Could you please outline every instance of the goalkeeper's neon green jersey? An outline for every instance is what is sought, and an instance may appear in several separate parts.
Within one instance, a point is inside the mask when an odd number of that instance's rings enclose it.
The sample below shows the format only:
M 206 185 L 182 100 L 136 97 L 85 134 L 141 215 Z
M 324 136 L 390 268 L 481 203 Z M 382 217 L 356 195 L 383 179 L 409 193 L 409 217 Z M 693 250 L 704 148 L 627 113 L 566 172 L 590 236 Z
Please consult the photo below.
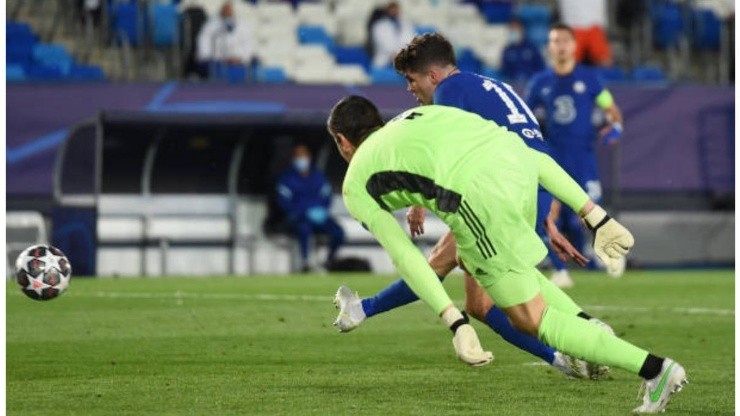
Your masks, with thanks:
M 561 181 L 538 179 L 552 192 L 556 184 L 569 193 L 555 192 L 556 196 L 571 206 L 583 206 L 589 197 L 546 155 L 528 148 L 517 135 L 475 114 L 451 107 L 429 105 L 408 110 L 371 135 L 357 148 L 348 168 L 343 185 L 344 202 L 351 215 L 363 224 L 389 253 L 396 267 L 414 292 L 438 314 L 452 302 L 426 260 L 390 212 L 409 206 L 422 206 L 433 212 L 450 227 L 457 240 L 458 252 L 470 272 L 485 286 L 498 275 L 513 267 L 535 265 L 546 255 L 546 248 L 534 230 L 538 176 L 547 173 Z M 563 184 L 561 174 L 573 183 Z

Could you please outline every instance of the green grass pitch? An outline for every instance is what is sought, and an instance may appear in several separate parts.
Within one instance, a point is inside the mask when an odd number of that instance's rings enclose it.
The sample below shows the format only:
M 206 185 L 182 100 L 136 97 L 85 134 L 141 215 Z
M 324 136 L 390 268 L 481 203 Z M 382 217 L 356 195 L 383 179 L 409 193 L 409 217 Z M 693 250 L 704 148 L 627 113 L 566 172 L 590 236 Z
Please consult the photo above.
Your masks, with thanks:
M 6 410 L 9 415 L 486 415 L 627 415 L 640 401 L 635 397 L 641 379 L 624 371 L 613 370 L 605 381 L 569 380 L 506 343 L 480 323 L 475 324 L 484 345 L 493 350 L 496 360 L 484 368 L 470 368 L 455 359 L 448 331 L 426 306 L 418 303 L 371 319 L 351 334 L 338 334 L 331 324 L 336 312 L 330 300 L 339 284 L 348 284 L 362 295 L 372 294 L 396 278 L 389 276 L 338 274 L 328 275 L 193 278 L 105 279 L 74 278 L 67 294 L 48 303 L 27 299 L 12 281 L 6 286 Z M 611 279 L 600 273 L 575 273 L 576 287 L 568 292 L 589 312 L 609 322 L 621 336 L 660 355 L 668 355 L 684 364 L 691 383 L 668 406 L 667 415 L 734 415 L 734 272 L 729 270 L 629 272 L 621 279 Z M 463 298 L 462 278 L 449 277 L 444 285 L 460 306 Z

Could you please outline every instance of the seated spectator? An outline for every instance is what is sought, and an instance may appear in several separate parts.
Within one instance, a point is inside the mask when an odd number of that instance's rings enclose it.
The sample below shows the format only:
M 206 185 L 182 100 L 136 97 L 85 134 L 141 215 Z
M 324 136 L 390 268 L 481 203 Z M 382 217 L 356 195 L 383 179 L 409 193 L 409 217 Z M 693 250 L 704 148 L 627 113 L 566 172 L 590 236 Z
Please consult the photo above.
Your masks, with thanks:
M 573 29 L 576 41 L 576 60 L 581 63 L 609 67 L 613 65 L 613 61 L 611 49 L 605 30 L 607 21 L 607 9 L 606 0 L 558 0 L 559 11 L 562 21 Z
M 330 239 L 329 251 L 324 265 L 328 270 L 334 261 L 337 250 L 344 241 L 344 231 L 330 215 L 329 209 L 332 199 L 332 189 L 327 179 L 323 173 L 311 165 L 311 153 L 306 145 L 296 145 L 293 152 L 293 166 L 281 174 L 277 183 L 277 200 L 279 206 L 283 211 L 292 231 L 299 241 L 302 264 L 301 270 L 305 272 L 310 271 L 309 256 L 309 242 L 312 234 L 327 234 Z
M 501 72 L 504 78 L 510 81 L 521 81 L 528 80 L 531 76 L 540 71 L 545 69 L 545 62 L 538 48 L 526 38 L 526 33 L 520 20 L 512 20 L 509 24 L 509 42 L 502 54 L 502 63 Z
M 245 22 L 236 20 L 234 16 L 232 2 L 228 0 L 223 3 L 218 16 L 209 18 L 201 29 L 197 39 L 196 58 L 201 65 L 207 68 L 212 64 L 217 63 L 232 65 L 250 65 L 254 54 L 253 41 L 250 27 Z
M 415 30 L 412 23 L 400 16 L 400 9 L 398 4 L 394 0 L 385 9 L 384 13 L 374 14 L 369 23 L 369 39 L 372 51 L 372 66 L 378 68 L 389 67 L 393 57 L 397 51 L 409 43 L 415 34 Z

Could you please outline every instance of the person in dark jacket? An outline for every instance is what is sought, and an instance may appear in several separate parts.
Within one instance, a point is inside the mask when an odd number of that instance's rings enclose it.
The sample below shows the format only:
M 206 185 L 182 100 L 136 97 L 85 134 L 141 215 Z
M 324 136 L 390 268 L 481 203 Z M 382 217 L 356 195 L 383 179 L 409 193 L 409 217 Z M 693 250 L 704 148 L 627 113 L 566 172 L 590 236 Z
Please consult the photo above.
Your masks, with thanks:
M 332 200 L 332 188 L 325 175 L 318 169 L 311 164 L 311 153 L 307 146 L 300 144 L 295 146 L 293 153 L 293 165 L 280 175 L 276 185 L 278 205 L 282 210 L 292 231 L 299 241 L 302 264 L 301 270 L 307 273 L 311 268 L 309 262 L 309 248 L 311 236 L 315 234 L 325 234 L 329 236 L 329 250 L 325 264 L 327 268 L 333 263 L 338 249 L 344 241 L 344 232 L 340 225 L 330 216 L 330 207 Z

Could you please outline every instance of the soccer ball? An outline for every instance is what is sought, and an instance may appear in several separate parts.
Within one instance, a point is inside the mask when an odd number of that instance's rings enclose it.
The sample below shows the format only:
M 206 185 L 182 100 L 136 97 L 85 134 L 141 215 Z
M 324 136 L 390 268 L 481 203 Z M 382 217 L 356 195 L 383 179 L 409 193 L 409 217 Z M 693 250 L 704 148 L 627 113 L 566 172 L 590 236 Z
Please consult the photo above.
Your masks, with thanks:
M 49 300 L 60 296 L 69 286 L 71 275 L 71 265 L 66 256 L 58 249 L 50 245 L 34 245 L 24 250 L 17 258 L 15 268 L 17 282 L 25 295 L 36 300 Z

